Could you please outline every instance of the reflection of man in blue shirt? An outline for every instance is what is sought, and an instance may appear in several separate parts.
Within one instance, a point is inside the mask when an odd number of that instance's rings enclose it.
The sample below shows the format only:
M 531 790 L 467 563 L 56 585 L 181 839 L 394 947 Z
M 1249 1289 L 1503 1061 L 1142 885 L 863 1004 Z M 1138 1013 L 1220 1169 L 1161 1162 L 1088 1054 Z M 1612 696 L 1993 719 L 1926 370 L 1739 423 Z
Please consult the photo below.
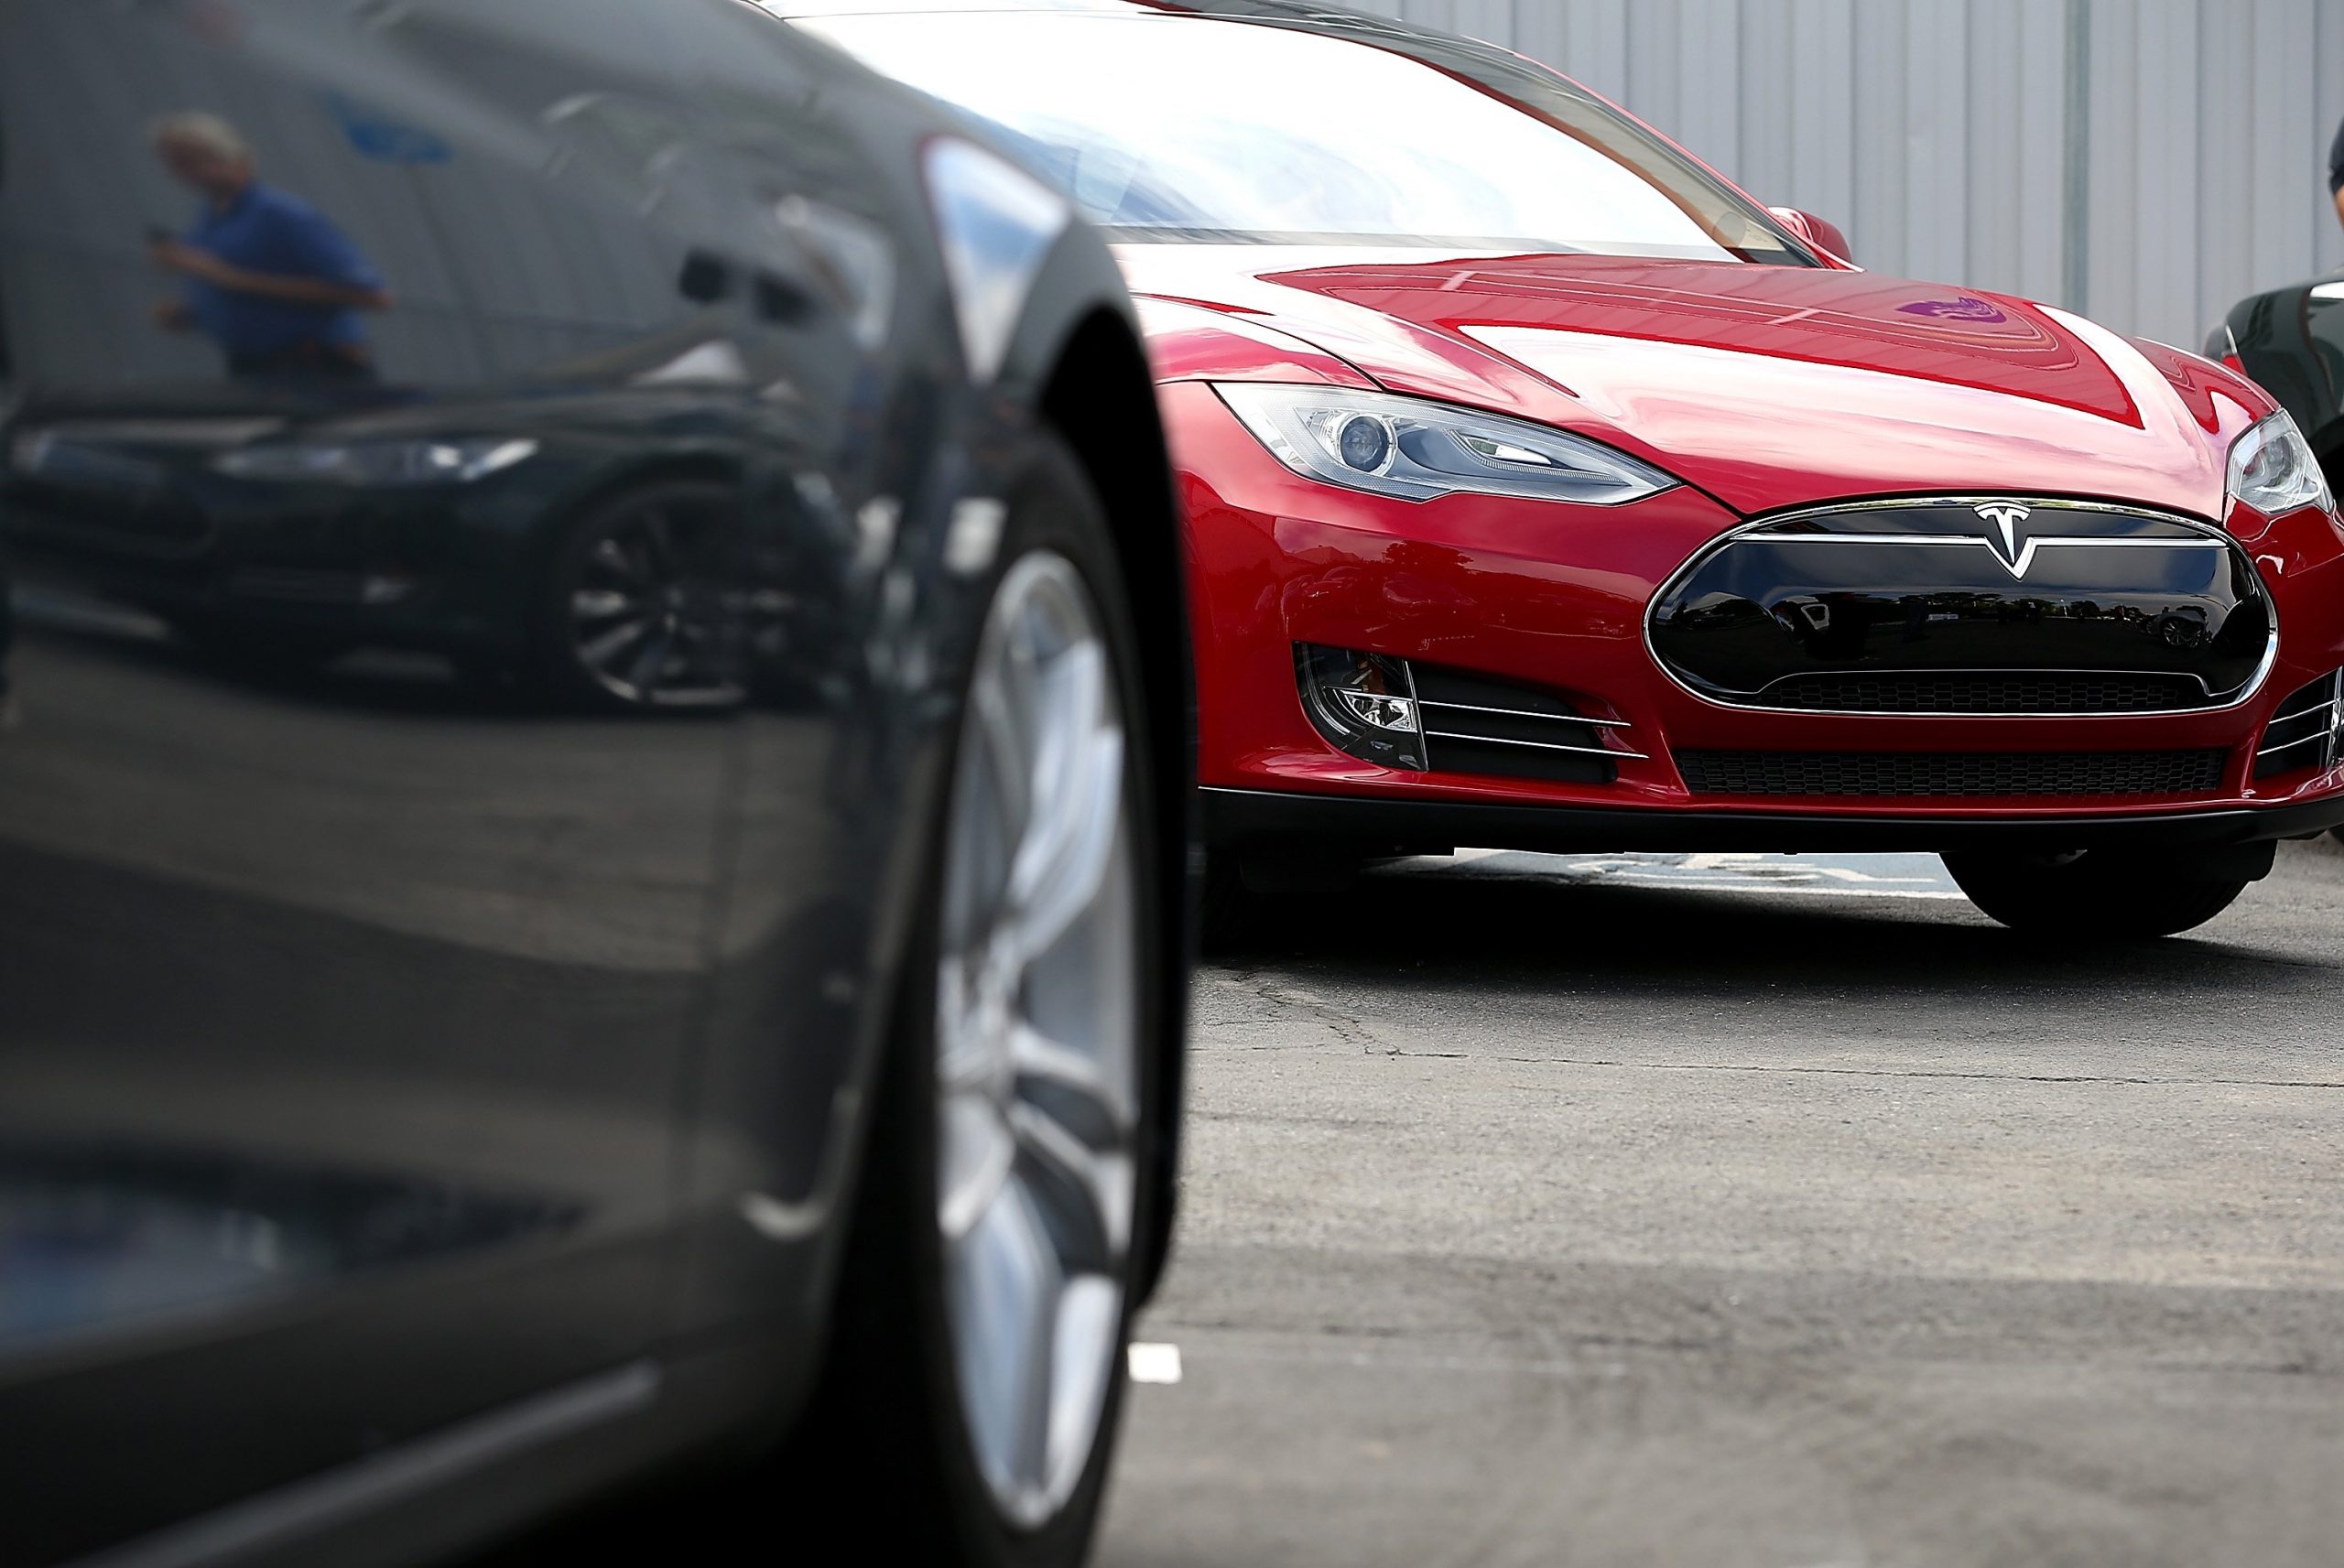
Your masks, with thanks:
M 152 137 L 156 153 L 173 176 L 204 196 L 204 208 L 182 238 L 153 235 L 152 251 L 157 265 L 183 277 L 180 295 L 158 307 L 157 319 L 169 328 L 201 330 L 222 348 L 233 374 L 264 377 L 364 378 L 373 373 L 359 310 L 385 308 L 391 301 L 378 272 L 333 223 L 307 201 L 255 180 L 251 148 L 233 126 L 215 115 L 188 113 L 158 122 Z

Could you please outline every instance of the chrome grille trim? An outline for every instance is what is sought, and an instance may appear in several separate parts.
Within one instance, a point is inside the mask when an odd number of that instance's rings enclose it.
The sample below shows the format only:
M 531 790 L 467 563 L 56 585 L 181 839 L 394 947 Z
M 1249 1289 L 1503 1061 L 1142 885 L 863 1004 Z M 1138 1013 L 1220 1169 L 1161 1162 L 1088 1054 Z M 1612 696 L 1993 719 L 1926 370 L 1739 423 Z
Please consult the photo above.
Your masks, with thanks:
M 2265 743 L 2256 751 L 2253 775 L 2256 779 L 2276 776 L 2303 768 L 2328 769 L 2344 758 L 2344 742 L 2340 742 L 2334 717 L 2344 705 L 2344 669 L 2339 669 L 2291 693 L 2265 725 L 2263 737 Z M 2317 727 L 2285 741 L 2272 741 L 2271 735 L 2287 726 L 2303 724 L 2312 720 Z M 2311 762 L 2282 761 L 2301 747 L 2317 743 L 2322 748 L 2317 758 Z
M 1527 748 L 1544 751 L 1620 760 L 1650 760 L 1648 754 L 1608 747 L 1590 747 L 1426 730 L 1422 732 L 1427 741 L 1444 740 L 1464 742 Z
M 2300 746 L 2329 739 L 2328 732 L 2320 731 L 2282 743 L 2259 749 L 2255 755 L 2259 758 L 2281 754 Z
M 1421 708 L 1474 712 L 1531 719 L 1567 722 L 1600 729 L 1626 729 L 1632 727 L 1622 720 L 1571 715 L 1565 715 L 1462 703 L 1419 699 L 1418 704 Z

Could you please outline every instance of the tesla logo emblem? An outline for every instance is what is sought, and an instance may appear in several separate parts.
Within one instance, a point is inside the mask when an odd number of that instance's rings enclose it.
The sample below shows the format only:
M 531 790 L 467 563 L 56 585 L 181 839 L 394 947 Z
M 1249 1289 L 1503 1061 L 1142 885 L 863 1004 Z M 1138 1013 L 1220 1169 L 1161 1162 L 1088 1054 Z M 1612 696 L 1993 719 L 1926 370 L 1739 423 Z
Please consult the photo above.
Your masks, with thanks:
M 1990 537 L 1987 542 L 2008 570 L 2015 577 L 2024 578 L 2035 554 L 2035 541 L 2030 538 L 2021 543 L 2018 527 L 2030 516 L 2030 508 L 2016 503 L 1985 503 L 1973 508 L 1978 516 L 1994 526 L 1999 537 Z

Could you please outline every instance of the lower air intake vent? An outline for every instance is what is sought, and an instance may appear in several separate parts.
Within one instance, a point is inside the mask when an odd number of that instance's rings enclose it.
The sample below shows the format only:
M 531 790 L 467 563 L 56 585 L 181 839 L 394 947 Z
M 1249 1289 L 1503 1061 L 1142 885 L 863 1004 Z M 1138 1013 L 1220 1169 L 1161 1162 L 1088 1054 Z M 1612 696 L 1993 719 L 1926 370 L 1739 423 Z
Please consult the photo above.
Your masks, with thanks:
M 2003 795 L 2140 795 L 2206 793 L 2219 787 L 2227 753 L 2219 749 L 2160 752 L 2067 753 L 1857 753 L 1693 750 L 1676 752 L 1676 760 L 1690 790 L 1699 794 L 1827 796 Z
M 1759 695 L 1764 706 L 1820 711 L 1933 714 L 2092 714 L 2182 710 L 2208 707 L 2211 701 L 2201 680 L 2187 675 L 2075 675 L 2053 673 L 1801 675 L 1777 681 Z
M 2339 761 L 2339 719 L 2344 713 L 2344 672 L 2339 670 L 2298 689 L 2281 703 L 2267 727 L 2257 755 L 2254 775 L 2258 780 L 2308 769 L 2325 770 Z
M 1356 757 L 1400 770 L 1601 784 L 1614 783 L 1620 760 L 1644 760 L 1627 743 L 1622 721 L 1581 713 L 1568 697 L 1549 689 L 1385 655 L 1311 644 L 1297 644 L 1297 668 L 1307 714 L 1326 740 Z
M 1549 690 L 1438 666 L 1415 663 L 1412 669 L 1432 770 L 1563 782 L 1610 783 L 1616 779 L 1615 751 L 1606 743 L 1604 730 L 1620 727 L 1579 714 L 1570 702 Z

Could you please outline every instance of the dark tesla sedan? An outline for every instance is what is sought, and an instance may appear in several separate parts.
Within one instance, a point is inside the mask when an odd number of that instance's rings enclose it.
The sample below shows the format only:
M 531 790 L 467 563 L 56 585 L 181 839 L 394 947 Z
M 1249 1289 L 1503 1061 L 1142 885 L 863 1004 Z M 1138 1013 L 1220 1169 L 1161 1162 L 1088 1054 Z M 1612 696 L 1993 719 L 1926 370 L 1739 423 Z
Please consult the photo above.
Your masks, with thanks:
M 467 1549 L 589 1492 L 696 1457 L 745 1460 L 776 1530 L 843 1519 L 871 1563 L 1069 1563 L 1091 1533 L 1117 1417 L 1127 1324 L 1163 1263 L 1178 1103 L 1189 712 L 1170 481 L 1132 311 L 1107 252 L 1058 199 L 938 109 L 733 0 L 10 1 L 0 8 L 0 1563 L 400 1563 Z M 564 702 L 483 691 L 414 649 L 526 667 Z

